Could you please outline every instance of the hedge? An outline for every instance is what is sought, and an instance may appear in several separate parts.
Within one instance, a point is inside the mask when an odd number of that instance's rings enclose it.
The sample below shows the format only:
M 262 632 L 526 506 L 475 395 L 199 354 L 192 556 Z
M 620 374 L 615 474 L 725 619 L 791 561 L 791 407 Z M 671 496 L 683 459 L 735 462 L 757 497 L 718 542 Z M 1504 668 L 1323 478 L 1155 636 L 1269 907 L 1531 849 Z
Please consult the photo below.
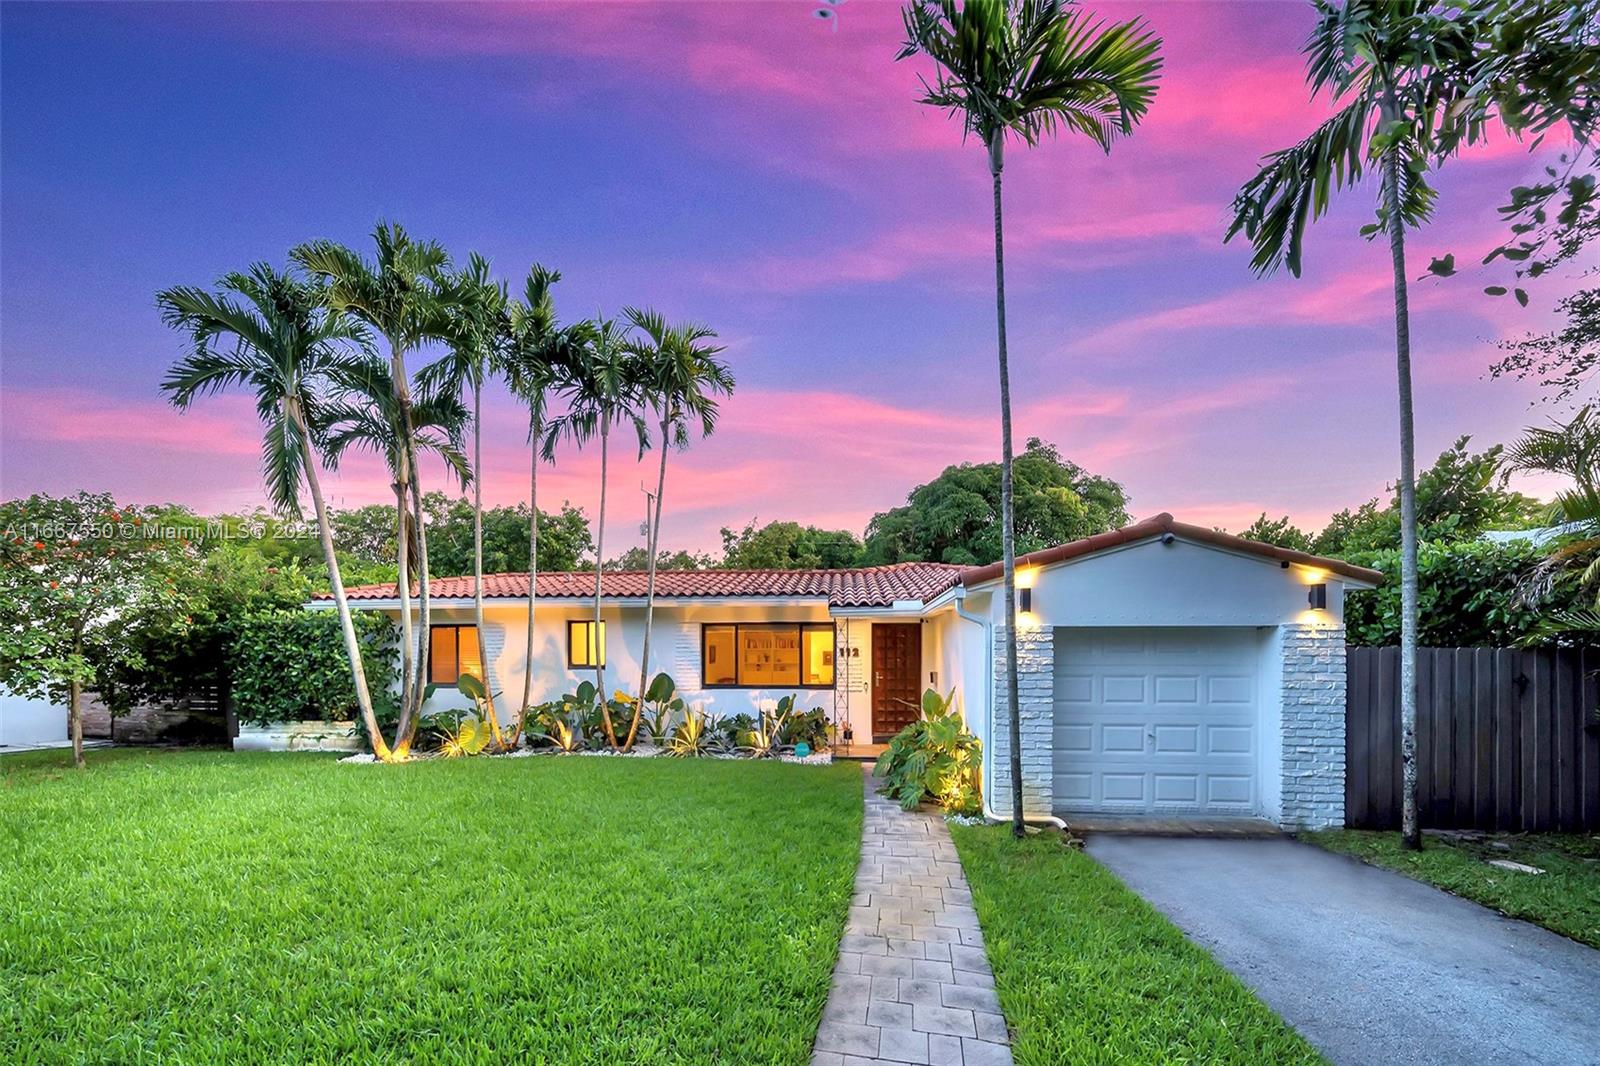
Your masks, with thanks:
M 347 721 L 359 715 L 337 613 L 292 609 L 253 613 L 236 627 L 228 651 L 231 660 L 232 694 L 238 719 L 252 723 L 305 720 Z M 354 617 L 370 691 L 381 713 L 393 698 L 391 690 L 396 674 L 397 627 L 387 616 L 371 612 L 356 612 Z

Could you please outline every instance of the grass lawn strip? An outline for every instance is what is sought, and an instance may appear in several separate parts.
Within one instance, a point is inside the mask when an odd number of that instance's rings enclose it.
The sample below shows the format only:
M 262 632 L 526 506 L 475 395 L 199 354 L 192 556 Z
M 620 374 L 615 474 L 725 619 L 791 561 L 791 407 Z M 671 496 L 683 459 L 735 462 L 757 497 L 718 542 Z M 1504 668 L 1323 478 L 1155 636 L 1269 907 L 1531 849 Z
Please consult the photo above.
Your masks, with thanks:
M 860 769 L 743 762 L 599 759 L 440 760 L 400 767 L 337 766 L 328 755 L 94 751 L 86 773 L 64 769 L 69 752 L 0 757 L 0 994 L 0 1061 L 504 1060 L 587 1063 L 806 1063 L 824 1004 L 857 866 L 862 811 Z
M 1068 848 L 1050 833 L 1013 842 L 1009 827 L 950 826 L 969 881 L 1004 1011 L 1014 1030 L 1014 1056 L 1024 1066 L 1119 1063 L 1321 1063 L 1321 1055 L 1237 979 L 1086 853 Z
M 1588 945 L 1600 948 L 1600 834 L 1510 834 L 1490 836 L 1480 842 L 1449 840 L 1426 834 L 1422 852 L 1403 851 L 1397 831 L 1332 830 L 1300 834 L 1303 840 L 1412 877 L 1516 918 L 1526 920 Z M 1538 875 L 1511 871 L 1487 865 L 1492 859 L 1503 859 L 1546 870 Z M 1492 840 L 1509 846 L 1494 848 Z

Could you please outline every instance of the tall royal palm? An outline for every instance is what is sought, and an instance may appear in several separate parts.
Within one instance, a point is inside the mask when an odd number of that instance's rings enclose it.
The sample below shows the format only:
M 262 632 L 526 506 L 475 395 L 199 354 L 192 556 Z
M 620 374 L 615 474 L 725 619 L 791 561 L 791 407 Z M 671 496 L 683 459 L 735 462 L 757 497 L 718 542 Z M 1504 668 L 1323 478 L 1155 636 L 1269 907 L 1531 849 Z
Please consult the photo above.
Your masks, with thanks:
M 417 375 L 421 393 L 431 396 L 438 393 L 457 394 L 464 388 L 471 393 L 473 496 L 474 622 L 482 671 L 488 673 L 483 587 L 482 457 L 482 391 L 488 375 L 499 368 L 501 345 L 506 336 L 507 295 L 503 287 L 492 280 L 488 260 L 476 253 L 470 255 L 466 268 L 448 278 L 445 301 L 449 321 L 448 356 L 430 364 Z M 492 745 L 497 749 L 505 748 L 490 678 L 483 676 L 484 704 Z
M 531 703 L 537 597 L 539 511 L 537 493 L 542 438 L 545 433 L 549 394 L 560 379 L 564 369 L 573 365 L 573 351 L 582 349 L 584 342 L 582 330 L 562 329 L 557 325 L 551 288 L 560 278 L 560 273 L 535 264 L 530 268 L 522 300 L 511 300 L 504 322 L 505 334 L 501 343 L 502 369 L 510 390 L 528 407 L 530 455 L 529 544 L 529 582 L 524 682 L 513 735 L 519 735 Z
M 425 692 L 431 621 L 427 539 L 418 466 L 407 355 L 425 343 L 447 339 L 449 332 L 448 296 L 444 282 L 450 260 L 444 249 L 433 241 L 414 241 L 398 224 L 380 223 L 374 230 L 375 259 L 370 261 L 347 247 L 323 239 L 295 248 L 291 255 L 306 271 L 326 279 L 329 304 L 368 323 L 388 343 L 391 382 L 401 420 L 401 466 L 398 473 L 403 495 L 408 497 L 418 546 L 416 567 L 420 606 L 420 632 L 414 636 L 410 605 L 411 565 L 406 537 L 397 546 L 398 581 L 401 603 L 402 653 L 402 690 L 400 726 L 395 747 L 399 758 L 407 756 Z
M 926 55 L 938 64 L 935 81 L 925 84 L 921 103 L 946 109 L 963 121 L 965 134 L 975 136 L 985 148 L 992 180 L 1002 455 L 1001 488 L 1007 704 L 1013 832 L 1023 834 L 1020 716 L 1018 699 L 1011 403 L 1007 343 L 1003 238 L 1002 175 L 1005 139 L 1012 135 L 1031 147 L 1060 129 L 1085 135 L 1107 152 L 1117 136 L 1128 134 L 1149 108 L 1161 66 L 1160 40 L 1139 20 L 1109 25 L 1059 0 L 915 0 L 903 11 L 907 40 L 898 58 Z
M 170 370 L 161 385 L 175 406 L 186 410 L 197 398 L 238 386 L 255 392 L 257 414 L 266 429 L 262 453 L 268 493 L 274 507 L 285 514 L 300 514 L 299 492 L 303 479 L 311 496 L 358 707 L 376 756 L 386 762 L 394 756 L 379 729 L 333 539 L 313 444 L 313 427 L 319 418 L 330 371 L 349 356 L 348 348 L 365 346 L 367 338 L 359 323 L 326 307 L 316 287 L 259 263 L 247 273 L 232 273 L 221 279 L 216 293 L 189 286 L 163 290 L 156 298 L 165 324 L 188 334 L 190 349 Z
M 1416 741 L 1418 598 L 1418 549 L 1411 350 L 1405 231 L 1428 220 L 1435 196 L 1426 179 L 1431 168 L 1481 136 L 1494 113 L 1510 130 L 1543 129 L 1564 119 L 1581 123 L 1589 109 L 1572 94 L 1572 80 L 1551 71 L 1594 62 L 1579 43 L 1513 28 L 1524 19 L 1559 19 L 1563 5 L 1546 0 L 1490 1 L 1464 14 L 1448 6 L 1407 0 L 1313 0 L 1319 18 L 1306 44 L 1307 80 L 1314 94 L 1326 91 L 1341 109 L 1300 143 L 1267 156 L 1261 170 L 1237 194 L 1227 240 L 1242 231 L 1253 246 L 1252 268 L 1263 275 L 1283 266 L 1299 276 L 1306 225 L 1326 212 L 1333 191 L 1357 184 L 1370 166 L 1380 178 L 1376 221 L 1362 232 L 1387 239 L 1392 273 L 1399 428 L 1398 492 L 1401 515 L 1401 748 L 1403 772 L 1402 839 L 1406 848 L 1421 848 Z
M 600 443 L 599 496 L 596 521 L 593 632 L 590 648 L 602 713 L 603 728 L 609 745 L 619 746 L 610 712 L 605 686 L 602 605 L 603 550 L 606 512 L 609 436 L 613 425 L 629 421 L 637 432 L 641 457 L 649 440 L 638 412 L 636 362 L 624 346 L 625 331 L 614 319 L 597 319 L 583 328 L 586 343 L 575 349 L 558 386 L 568 402 L 568 410 L 548 424 L 543 453 L 552 460 L 556 441 L 564 436 L 580 446 L 597 437 Z
M 690 323 L 669 326 L 658 312 L 628 308 L 624 313 L 639 335 L 627 345 L 637 361 L 637 375 L 641 403 L 653 411 L 658 421 L 660 450 L 658 482 L 647 538 L 647 584 L 645 621 L 640 666 L 639 699 L 636 703 L 623 749 L 632 748 L 649 684 L 649 660 L 657 563 L 668 451 L 688 448 L 690 423 L 698 423 L 702 437 L 714 432 L 719 409 L 716 397 L 730 395 L 735 383 L 726 365 L 715 358 L 724 348 L 708 342 L 717 334 L 706 326 Z

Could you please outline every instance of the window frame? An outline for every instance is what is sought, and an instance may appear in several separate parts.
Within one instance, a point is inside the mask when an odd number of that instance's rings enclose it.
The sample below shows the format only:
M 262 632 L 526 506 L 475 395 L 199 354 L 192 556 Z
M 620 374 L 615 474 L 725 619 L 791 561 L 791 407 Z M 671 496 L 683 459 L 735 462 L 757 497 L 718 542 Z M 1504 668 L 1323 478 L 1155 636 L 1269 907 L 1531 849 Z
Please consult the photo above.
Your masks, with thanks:
M 718 690 L 744 689 L 748 690 L 797 688 L 812 691 L 836 690 L 838 677 L 837 660 L 837 629 L 832 621 L 816 622 L 805 621 L 739 622 L 726 621 L 722 622 L 701 622 L 700 656 L 701 689 Z M 744 628 L 768 629 L 781 628 L 795 628 L 800 652 L 804 655 L 804 630 L 826 630 L 834 636 L 834 646 L 833 680 L 827 684 L 782 683 L 778 684 L 746 684 L 741 681 L 739 668 L 740 632 Z M 710 683 L 706 681 L 707 651 L 707 635 L 710 628 L 732 628 L 734 632 L 734 683 Z M 798 676 L 803 679 L 804 667 L 802 659 Z
M 575 645 L 574 626 L 592 626 L 597 625 L 592 618 L 582 619 L 568 618 L 566 622 L 567 628 L 567 669 L 572 670 L 592 671 L 604 668 L 607 659 L 606 650 L 606 621 L 600 621 L 596 644 L 598 663 L 583 664 L 576 661 L 574 655 Z
M 477 625 L 470 623 L 434 623 L 430 624 L 427 683 L 435 685 L 456 685 L 463 674 L 461 667 L 462 660 L 460 630 L 468 630 L 473 631 L 477 640 Z M 439 631 L 444 629 L 454 630 L 456 645 L 455 655 L 456 663 L 456 676 L 448 680 L 441 680 L 435 676 L 436 668 L 435 658 L 438 648 L 436 637 Z M 483 651 L 479 640 L 480 646 L 478 653 L 481 666 Z

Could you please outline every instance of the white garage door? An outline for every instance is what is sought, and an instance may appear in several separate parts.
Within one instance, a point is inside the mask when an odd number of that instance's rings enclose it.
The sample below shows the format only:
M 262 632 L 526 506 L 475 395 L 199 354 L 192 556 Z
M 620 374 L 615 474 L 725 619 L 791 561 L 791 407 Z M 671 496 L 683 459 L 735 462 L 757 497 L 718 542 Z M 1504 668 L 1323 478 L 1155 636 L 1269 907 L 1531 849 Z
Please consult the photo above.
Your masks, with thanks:
M 1060 629 L 1055 630 L 1054 671 L 1054 805 L 1066 812 L 1185 814 L 1211 817 L 1253 814 L 1257 806 L 1258 682 L 1259 637 L 1254 629 Z

